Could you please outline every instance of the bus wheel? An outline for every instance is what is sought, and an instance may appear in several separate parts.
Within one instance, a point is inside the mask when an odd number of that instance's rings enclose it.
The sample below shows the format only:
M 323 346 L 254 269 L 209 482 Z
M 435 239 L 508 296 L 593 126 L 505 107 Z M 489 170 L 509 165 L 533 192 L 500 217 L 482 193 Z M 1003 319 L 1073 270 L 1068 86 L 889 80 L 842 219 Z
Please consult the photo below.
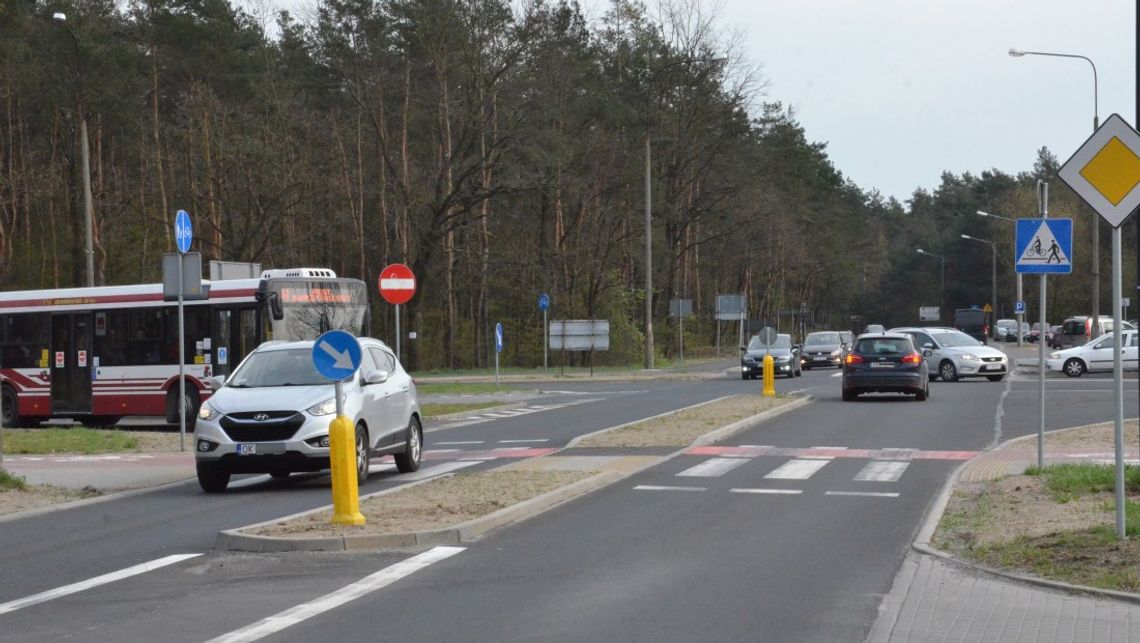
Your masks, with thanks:
M 200 400 L 197 389 L 188 382 L 187 383 L 185 394 L 186 398 L 185 404 L 186 408 L 186 426 L 187 430 L 192 430 L 195 424 L 200 405 Z M 179 424 L 178 411 L 178 400 L 179 386 L 172 386 L 167 395 L 166 400 L 166 421 L 171 424 Z
M 15 391 L 9 385 L 3 385 L 1 394 L 0 403 L 3 407 L 2 417 L 0 419 L 4 427 L 17 428 L 30 425 L 29 419 L 19 415 L 18 408 L 18 399 Z

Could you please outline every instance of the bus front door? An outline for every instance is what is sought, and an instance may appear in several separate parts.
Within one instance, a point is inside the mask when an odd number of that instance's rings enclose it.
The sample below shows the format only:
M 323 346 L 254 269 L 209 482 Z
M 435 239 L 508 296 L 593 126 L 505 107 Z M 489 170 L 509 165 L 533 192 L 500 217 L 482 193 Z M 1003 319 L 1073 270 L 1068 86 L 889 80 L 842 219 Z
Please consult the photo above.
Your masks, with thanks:
M 51 378 L 52 414 L 88 413 L 92 412 L 92 358 L 91 354 L 92 332 L 92 316 L 89 312 L 52 315 Z

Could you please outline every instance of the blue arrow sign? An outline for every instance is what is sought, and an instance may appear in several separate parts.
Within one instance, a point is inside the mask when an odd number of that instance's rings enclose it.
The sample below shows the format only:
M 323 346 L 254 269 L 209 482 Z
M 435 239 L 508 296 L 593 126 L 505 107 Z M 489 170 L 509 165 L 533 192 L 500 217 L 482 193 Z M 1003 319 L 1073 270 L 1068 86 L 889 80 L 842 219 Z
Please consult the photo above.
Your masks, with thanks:
M 176 214 L 174 229 L 174 233 L 178 250 L 183 254 L 189 251 L 193 238 L 191 219 L 185 210 L 178 210 Z
M 501 353 L 503 346 L 503 328 L 501 322 L 496 324 L 495 331 L 495 348 L 497 353 Z
M 1072 272 L 1072 219 L 1017 219 L 1015 247 L 1016 273 L 1055 273 L 1068 274 Z
M 538 300 L 538 306 L 539 310 L 544 311 L 548 309 L 550 305 L 550 299 L 548 293 L 540 293 Z
M 359 367 L 362 357 L 362 350 L 356 338 L 350 333 L 340 330 L 333 330 L 322 334 L 315 342 L 312 351 L 312 360 L 315 367 L 320 374 L 331 381 L 340 381 L 352 375 Z

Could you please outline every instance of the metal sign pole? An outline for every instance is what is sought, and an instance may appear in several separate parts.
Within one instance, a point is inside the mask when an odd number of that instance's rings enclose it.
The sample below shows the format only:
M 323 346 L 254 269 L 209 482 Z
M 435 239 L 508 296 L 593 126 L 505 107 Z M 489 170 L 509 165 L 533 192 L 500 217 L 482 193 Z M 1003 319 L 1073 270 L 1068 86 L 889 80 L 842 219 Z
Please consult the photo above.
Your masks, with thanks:
M 1122 289 L 1122 239 L 1120 226 L 1114 226 L 1112 232 L 1113 272 L 1112 276 L 1113 316 L 1114 320 L 1113 333 L 1114 398 L 1115 488 L 1117 538 L 1123 541 L 1126 537 L 1125 510 L 1123 420 L 1122 327 L 1121 309 Z
M 548 355 L 549 333 L 547 310 L 543 308 L 543 328 L 544 334 L 543 334 L 544 372 L 548 369 Z
M 1024 323 L 1025 315 L 1024 311 L 1016 315 L 1017 325 L 1017 344 L 1019 348 L 1023 347 L 1023 330 L 1022 326 Z M 1023 291 L 1023 282 L 1021 273 L 1017 273 L 1016 277 L 1017 299 L 1018 302 L 1024 302 Z M 1044 336 L 1042 332 L 1041 337 L 1044 342 Z
M 395 342 L 396 356 L 398 361 L 400 360 L 401 352 L 401 340 L 400 317 L 400 304 L 395 304 Z
M 185 253 L 179 254 L 178 269 L 178 311 L 179 371 L 179 407 L 180 443 L 180 451 L 185 451 L 186 414 L 185 403 L 185 380 L 184 376 L 185 350 L 183 303 L 184 303 L 183 282 L 183 260 Z
M 1044 468 L 1045 399 L 1045 336 L 1047 326 L 1046 315 L 1047 273 L 1042 273 L 1040 279 L 1040 329 L 1038 338 L 1039 408 L 1038 450 L 1037 467 Z M 1038 180 L 1038 199 L 1042 218 L 1048 218 L 1048 183 Z
M 684 363 L 683 324 L 684 315 L 682 314 L 679 318 L 679 344 L 680 362 L 683 367 Z

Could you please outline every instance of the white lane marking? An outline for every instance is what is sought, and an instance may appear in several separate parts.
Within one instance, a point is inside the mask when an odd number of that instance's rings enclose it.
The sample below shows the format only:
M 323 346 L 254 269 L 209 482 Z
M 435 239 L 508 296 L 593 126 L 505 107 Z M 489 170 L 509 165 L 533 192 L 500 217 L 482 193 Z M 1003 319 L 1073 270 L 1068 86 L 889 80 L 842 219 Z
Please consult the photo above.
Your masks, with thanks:
M 447 448 L 445 449 L 428 449 L 424 451 L 427 453 L 445 453 L 458 452 L 462 449 L 452 448 Z M 441 443 L 435 443 L 438 444 L 443 444 Z
M 721 476 L 735 468 L 744 464 L 750 461 L 749 459 L 733 458 L 713 458 L 685 470 L 677 474 L 678 477 L 717 477 Z
M 899 497 L 899 493 L 895 492 L 888 493 L 884 492 L 855 492 L 833 491 L 827 491 L 824 495 L 831 496 L 853 496 L 872 497 L 895 498 Z
M 172 555 L 92 578 L 87 580 L 39 593 L 31 596 L 0 604 L 0 615 L 12 612 L 19 609 L 48 601 L 137 575 L 148 572 L 192 558 L 202 555 L 202 553 Z
M 840 371 L 829 376 L 833 378 L 838 377 L 842 377 L 843 373 L 844 372 Z
M 891 461 L 871 461 L 855 476 L 854 481 L 889 482 L 894 482 L 898 480 L 909 465 L 909 462 Z
M 846 450 L 850 447 L 844 446 L 814 446 L 809 449 L 817 449 L 838 450 Z
M 470 466 L 477 464 L 477 461 L 469 461 L 457 460 L 423 468 L 416 472 L 406 474 L 402 474 L 397 477 L 391 478 L 391 481 L 400 483 L 425 479 L 434 477 Z
M 787 462 L 765 476 L 765 478 L 772 479 L 805 480 L 809 478 L 829 463 L 832 458 L 821 458 L 817 459 L 795 459 Z
M 729 492 L 736 493 L 759 494 L 792 495 L 802 494 L 802 490 L 788 489 L 775 489 L 753 488 L 732 488 Z
M 653 485 L 639 485 L 634 487 L 635 490 L 664 491 L 705 491 L 708 489 L 704 487 L 663 486 Z
M 513 439 L 509 440 L 501 440 L 498 442 L 502 444 L 519 443 L 544 443 L 549 441 L 549 439 Z
M 209 643 L 232 643 L 254 641 L 278 632 L 380 589 L 431 565 L 464 551 L 465 547 L 452 547 L 440 546 L 398 563 L 391 565 L 360 580 L 309 602 L 284 611 L 242 628 L 213 639 Z
M 436 442 L 433 444 L 440 445 L 472 445 L 483 444 L 485 441 L 447 441 L 445 442 Z

